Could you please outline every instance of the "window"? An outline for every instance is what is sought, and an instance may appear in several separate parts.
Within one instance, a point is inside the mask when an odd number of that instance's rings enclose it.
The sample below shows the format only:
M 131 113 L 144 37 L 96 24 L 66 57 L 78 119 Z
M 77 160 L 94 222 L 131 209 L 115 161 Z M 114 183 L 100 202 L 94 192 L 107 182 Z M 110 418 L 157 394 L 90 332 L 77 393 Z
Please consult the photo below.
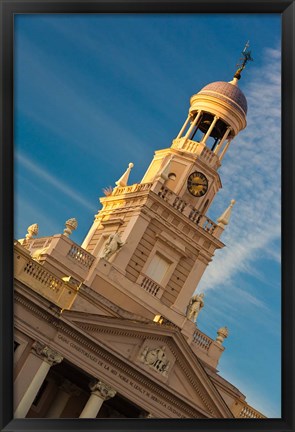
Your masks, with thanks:
M 153 256 L 153 257 L 146 271 L 145 272 L 146 275 L 153 280 L 158 283 L 161 284 L 162 281 L 168 270 L 170 266 L 171 262 L 166 259 L 161 255 L 157 253 Z

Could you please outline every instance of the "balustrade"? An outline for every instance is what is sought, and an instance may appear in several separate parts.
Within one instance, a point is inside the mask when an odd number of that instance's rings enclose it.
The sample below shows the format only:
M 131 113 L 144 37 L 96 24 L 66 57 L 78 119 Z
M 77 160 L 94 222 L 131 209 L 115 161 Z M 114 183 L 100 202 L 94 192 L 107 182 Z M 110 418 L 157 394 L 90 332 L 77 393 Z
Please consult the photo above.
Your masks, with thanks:
M 213 235 L 217 226 L 214 222 L 207 217 L 196 210 L 192 209 L 190 205 L 180 198 L 174 194 L 174 193 L 164 186 L 163 185 L 158 193 L 158 196 L 163 199 L 167 202 L 171 203 L 174 208 L 182 213 L 183 213 L 186 208 L 189 212 L 187 217 L 193 222 L 200 226 L 207 232 Z
M 163 186 L 162 186 L 159 192 L 158 191 L 158 196 L 166 201 L 168 201 L 169 197 L 173 195 L 172 191 L 171 191 L 167 188 Z
M 67 283 L 49 271 L 40 264 L 24 254 L 25 249 L 16 245 L 14 270 L 15 278 L 43 296 L 64 309 L 70 308 L 78 292 L 78 286 L 73 286 L 73 284 Z M 82 283 L 78 281 L 80 286 Z
M 180 198 L 178 197 L 176 197 L 172 205 L 173 205 L 173 207 L 180 211 L 182 213 L 184 209 L 187 205 L 187 203 Z
M 191 210 L 191 211 L 188 217 L 189 217 L 190 220 L 195 223 L 198 224 L 200 220 L 201 214 L 199 211 L 195 210 Z
M 33 251 L 37 249 L 41 249 L 49 246 L 52 240 L 52 237 L 40 237 L 42 238 L 33 239 L 29 239 L 28 241 L 26 238 L 22 246 L 26 247 L 27 250 L 32 251 Z
M 202 223 L 202 228 L 206 231 L 213 235 L 214 232 L 217 226 L 214 222 L 205 216 L 204 215 L 205 220 L 203 224 Z
M 190 220 L 203 228 L 207 232 L 213 235 L 217 226 L 213 221 L 196 210 L 193 209 L 190 205 L 180 198 L 169 189 L 163 185 L 157 193 L 159 197 L 173 206 L 177 210 L 182 213 L 187 215 Z M 136 184 L 129 186 L 116 188 L 113 192 L 113 196 L 116 196 L 128 193 L 135 192 L 147 191 L 151 189 L 153 183 L 145 183 L 141 184 Z M 90 258 L 84 258 L 83 252 L 80 258 L 80 251 L 77 251 L 75 258 L 86 266 L 89 264 L 84 264 L 84 259 L 88 263 Z M 215 156 L 209 149 L 205 148 L 204 153 L 210 158 L 214 158 Z M 189 143 L 193 143 L 195 145 L 202 145 L 199 143 L 194 142 L 188 140 Z M 90 267 L 92 263 L 88 266 Z
M 162 288 L 154 281 L 146 276 L 144 276 L 142 281 L 141 283 L 141 287 L 147 292 L 153 296 L 158 297 L 161 292 L 162 292 Z
M 143 183 L 141 184 L 136 184 L 128 186 L 123 187 L 119 187 L 114 190 L 112 194 L 114 196 L 116 196 L 129 193 L 134 193 L 138 192 L 147 191 L 151 189 L 152 183 Z
M 208 337 L 203 333 L 198 330 L 197 329 L 194 333 L 193 338 L 193 343 L 197 345 L 203 350 L 208 351 L 213 341 L 212 339 Z
M 73 244 L 70 249 L 68 253 L 68 256 L 72 258 L 76 261 L 78 262 L 88 269 L 91 267 L 95 259 L 95 257 L 77 245 Z
M 58 293 L 63 286 L 64 286 L 63 282 L 55 277 L 46 270 L 41 266 L 33 261 L 28 261 L 30 262 L 27 262 L 24 268 L 24 273 L 28 274 L 30 276 L 38 281 L 45 287 L 57 293 Z
M 259 419 L 266 418 L 265 416 L 250 406 L 246 403 L 243 403 L 240 411 L 236 416 L 236 418 L 248 418 Z

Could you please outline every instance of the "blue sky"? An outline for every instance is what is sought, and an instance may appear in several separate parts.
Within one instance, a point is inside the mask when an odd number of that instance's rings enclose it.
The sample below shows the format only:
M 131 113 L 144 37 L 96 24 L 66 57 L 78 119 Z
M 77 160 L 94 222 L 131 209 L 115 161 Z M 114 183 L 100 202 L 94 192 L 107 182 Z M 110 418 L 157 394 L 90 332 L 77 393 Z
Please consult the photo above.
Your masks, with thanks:
M 217 253 L 197 289 L 205 292 L 205 306 L 198 319 L 198 327 L 214 339 L 218 328 L 227 324 L 230 334 L 225 343 L 226 348 L 219 365 L 220 374 L 237 386 L 247 397 L 247 401 L 269 417 L 281 417 L 280 376 L 281 372 L 280 297 L 281 291 L 280 276 L 280 45 L 280 15 L 245 14 L 231 15 L 200 14 L 154 15 L 17 15 L 15 19 L 15 238 L 22 238 L 31 223 L 39 223 L 39 237 L 62 233 L 66 219 L 74 217 L 78 220 L 78 228 L 71 238 L 78 243 L 82 242 L 99 207 L 98 197 L 103 196 L 102 189 L 115 184 L 130 162 L 135 163 L 129 179 L 130 184 L 140 181 L 156 149 L 169 147 L 187 116 L 190 96 L 212 81 L 231 81 L 246 41 L 250 40 L 254 61 L 248 65 L 239 84 L 248 101 L 247 128 L 233 141 L 220 170 L 223 187 L 208 212 L 213 221 L 224 211 L 232 198 L 236 199 L 231 220 L 222 237 L 227 247 Z

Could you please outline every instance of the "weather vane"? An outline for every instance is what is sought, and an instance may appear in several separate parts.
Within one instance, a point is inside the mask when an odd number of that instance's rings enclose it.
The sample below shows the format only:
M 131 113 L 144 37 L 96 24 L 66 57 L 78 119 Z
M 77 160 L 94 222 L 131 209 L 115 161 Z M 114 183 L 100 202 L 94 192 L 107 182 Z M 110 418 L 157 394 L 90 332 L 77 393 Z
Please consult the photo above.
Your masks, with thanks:
M 244 56 L 240 58 L 241 63 L 237 64 L 238 68 L 234 76 L 235 78 L 240 79 L 241 77 L 241 73 L 246 66 L 247 62 L 250 61 L 254 61 L 254 60 L 251 56 L 251 52 L 249 49 L 249 41 L 248 41 L 245 46 L 242 52 L 242 56 Z

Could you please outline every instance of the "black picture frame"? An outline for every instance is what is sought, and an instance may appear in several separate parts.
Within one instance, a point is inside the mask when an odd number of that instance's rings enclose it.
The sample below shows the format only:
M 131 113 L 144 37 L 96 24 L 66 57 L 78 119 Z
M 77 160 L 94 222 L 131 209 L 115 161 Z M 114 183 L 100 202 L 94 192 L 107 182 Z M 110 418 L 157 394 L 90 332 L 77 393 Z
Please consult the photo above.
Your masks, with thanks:
M 295 431 L 294 420 L 294 365 L 295 361 L 294 350 L 294 300 L 293 296 L 294 278 L 293 264 L 294 260 L 294 228 L 295 186 L 294 131 L 293 120 L 295 116 L 294 102 L 295 98 L 294 82 L 295 48 L 295 1 L 269 0 L 251 0 L 245 1 L 227 0 L 185 1 L 157 0 L 143 1 L 139 0 L 117 1 L 112 0 L 104 1 L 95 0 L 89 1 L 53 0 L 49 1 L 37 0 L 28 1 L 0 0 L 1 14 L 1 129 L 0 172 L 1 180 L 0 184 L 1 216 L 0 233 L 1 323 L 0 376 L 1 388 L 0 421 L 1 431 L 72 431 L 76 430 L 89 431 L 95 430 L 104 431 L 178 431 L 263 431 Z M 198 420 L 152 419 L 147 420 L 131 419 L 99 420 L 69 419 L 52 420 L 46 419 L 13 419 L 13 263 L 12 259 L 13 253 L 13 19 L 15 14 L 24 13 L 104 13 L 116 13 L 256 13 L 274 13 L 281 14 L 282 22 L 282 245 L 282 367 L 282 418 L 257 420 L 247 419 Z

